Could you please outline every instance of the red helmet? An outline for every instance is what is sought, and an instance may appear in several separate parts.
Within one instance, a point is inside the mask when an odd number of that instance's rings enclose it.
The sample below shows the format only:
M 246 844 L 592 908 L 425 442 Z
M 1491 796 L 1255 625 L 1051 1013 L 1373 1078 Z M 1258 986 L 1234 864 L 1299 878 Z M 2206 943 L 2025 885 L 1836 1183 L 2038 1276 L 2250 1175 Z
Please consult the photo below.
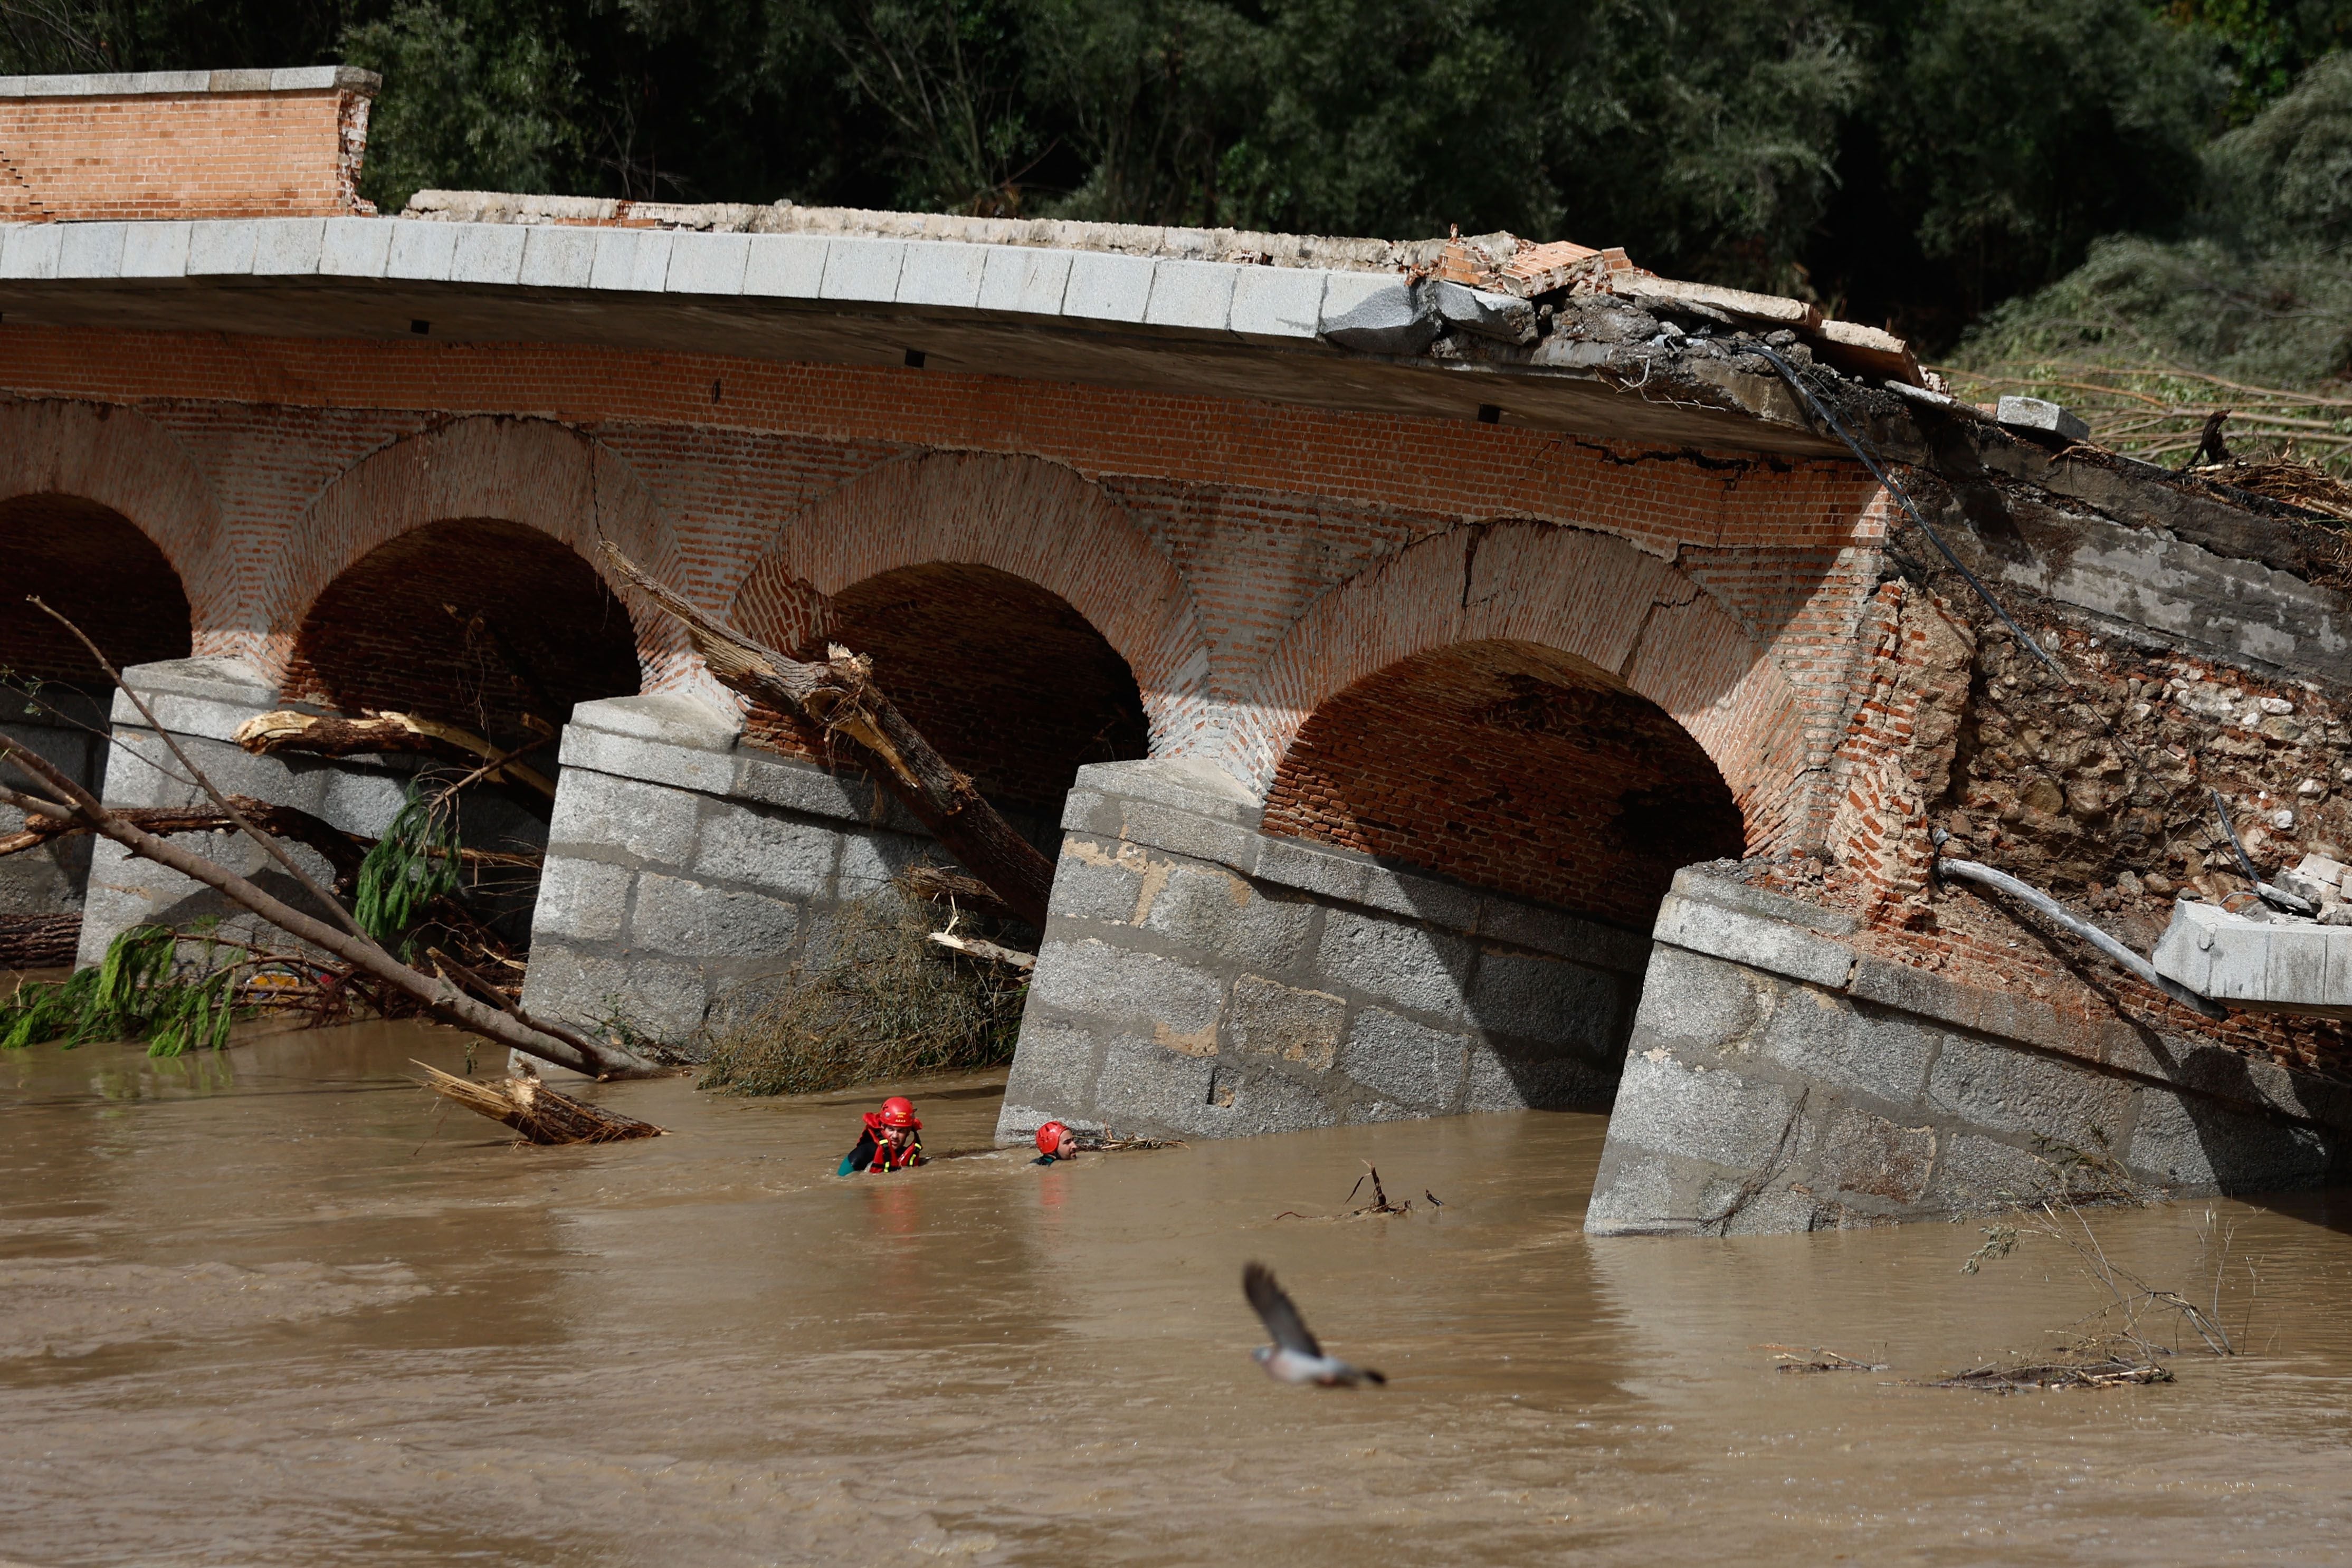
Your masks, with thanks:
M 883 1101 L 879 1113 L 879 1121 L 884 1127 L 920 1130 L 921 1124 L 915 1114 L 915 1109 L 910 1100 L 903 1096 L 892 1096 Z
M 1042 1154 L 1051 1155 L 1058 1154 L 1063 1144 L 1070 1135 L 1066 1125 L 1058 1121 L 1048 1121 L 1039 1127 L 1035 1134 L 1035 1145 Z

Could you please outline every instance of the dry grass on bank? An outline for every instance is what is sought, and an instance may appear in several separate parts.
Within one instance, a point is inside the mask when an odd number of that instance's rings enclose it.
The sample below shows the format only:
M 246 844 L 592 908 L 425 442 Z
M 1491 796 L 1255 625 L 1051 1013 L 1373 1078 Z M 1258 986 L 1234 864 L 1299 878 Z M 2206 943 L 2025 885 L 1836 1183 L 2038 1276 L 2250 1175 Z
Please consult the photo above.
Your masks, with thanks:
M 698 1086 L 730 1094 L 755 1096 L 812 1093 L 864 1082 L 999 1065 L 1011 1061 L 1026 982 L 999 967 L 956 956 L 927 939 L 935 925 L 935 907 L 918 898 L 884 894 L 845 905 L 821 956 L 795 967 L 772 991 L 713 1020 L 698 1044 L 705 1070 Z

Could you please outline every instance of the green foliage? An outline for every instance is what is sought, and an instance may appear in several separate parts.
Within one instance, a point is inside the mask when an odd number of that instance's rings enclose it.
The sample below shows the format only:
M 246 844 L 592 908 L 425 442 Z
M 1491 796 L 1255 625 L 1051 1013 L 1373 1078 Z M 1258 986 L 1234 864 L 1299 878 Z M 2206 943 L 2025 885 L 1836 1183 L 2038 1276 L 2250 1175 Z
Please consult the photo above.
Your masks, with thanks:
M 540 26 L 516 25 L 530 8 L 488 0 L 397 0 L 386 16 L 352 27 L 343 37 L 347 61 L 383 75 L 387 88 L 372 111 L 370 152 L 362 166 L 364 193 L 383 210 L 397 211 L 415 190 L 425 187 L 518 191 L 556 191 L 580 181 L 584 141 L 583 87 L 578 61 L 559 34 Z
M 354 919 L 376 941 L 404 952 L 413 943 L 413 933 L 435 901 L 458 892 L 460 839 L 455 806 L 437 795 L 429 800 L 412 783 L 403 806 L 359 867 L 353 907 Z
M 817 958 L 795 967 L 756 1001 L 734 1009 L 709 1027 L 692 1052 L 707 1063 L 698 1086 L 741 1096 L 817 1092 L 855 1083 L 1000 1064 L 1010 1060 L 1026 988 L 984 966 L 952 956 L 927 939 L 932 928 L 927 904 L 886 894 L 844 906 Z
M 2084 265 L 2048 287 L 1999 307 L 1971 333 L 1957 358 L 1964 369 L 2020 382 L 2051 382 L 2049 396 L 2078 399 L 2084 366 L 2131 372 L 2138 397 L 2177 401 L 2189 408 L 2249 404 L 2248 385 L 2315 394 L 2352 371 L 2352 270 L 2345 263 L 2352 238 L 2352 54 L 2321 61 L 2288 93 L 2246 126 L 2221 137 L 2206 153 L 2205 204 L 2190 221 L 2197 233 L 2180 240 L 2122 235 L 2097 244 Z M 2342 444 L 2352 433 L 2338 396 L 2269 411 L 2286 420 L 2303 419 L 2302 455 L 2342 463 L 2352 455 Z M 2183 374 L 2204 384 L 2163 385 Z
M 190 1049 L 226 1049 L 231 1026 L 241 1011 L 236 1001 L 238 967 L 217 963 L 218 949 L 199 937 L 197 956 L 184 961 L 179 949 L 190 940 L 164 925 L 140 925 L 122 932 L 112 941 L 101 963 L 58 983 L 30 982 L 0 1003 L 0 1049 L 15 1050 L 56 1040 L 68 1050 L 90 1041 L 147 1039 L 151 1057 L 176 1056 Z
M 2295 248 L 2338 251 L 2352 240 L 2352 53 L 2332 55 L 2311 68 L 2292 90 L 2249 124 L 2213 142 L 2206 156 L 2207 204 L 2200 226 L 2244 252 Z

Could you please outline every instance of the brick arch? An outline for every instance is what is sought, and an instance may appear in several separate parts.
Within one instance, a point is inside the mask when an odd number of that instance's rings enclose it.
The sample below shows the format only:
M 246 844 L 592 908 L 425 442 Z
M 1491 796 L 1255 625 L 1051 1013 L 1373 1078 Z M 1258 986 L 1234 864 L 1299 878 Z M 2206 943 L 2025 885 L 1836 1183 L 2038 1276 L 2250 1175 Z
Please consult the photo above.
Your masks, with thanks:
M 339 475 L 311 503 L 297 524 L 267 594 L 268 673 L 283 676 L 303 617 L 331 582 L 378 548 L 416 528 L 458 519 L 489 519 L 530 528 L 567 546 L 587 560 L 631 612 L 645 690 L 674 689 L 709 682 L 675 622 L 636 604 L 624 584 L 611 578 L 593 549 L 598 538 L 608 538 L 658 580 L 681 584 L 685 574 L 674 526 L 628 463 L 583 432 L 546 420 L 478 417 L 459 420 L 383 447 Z
M 1797 697 L 1773 659 L 1713 597 L 1672 565 L 1607 535 L 1545 524 L 1507 522 L 1459 528 L 1414 544 L 1323 595 L 1287 631 L 1234 717 L 1225 766 L 1264 796 L 1298 731 L 1318 707 L 1356 684 L 1415 655 L 1462 643 L 1516 643 L 1555 651 L 1593 678 L 1654 702 L 1687 732 L 1720 771 L 1744 820 L 1751 853 L 1780 845 L 1801 827 L 1792 808 L 1805 753 Z
M 884 464 L 824 497 L 790 520 L 744 580 L 733 613 L 750 633 L 782 649 L 804 648 L 829 630 L 832 597 L 859 582 L 898 569 L 936 564 L 987 567 L 1042 588 L 1071 606 L 1127 662 L 1142 696 L 1154 754 L 1169 749 L 1200 725 L 1208 662 L 1191 590 L 1166 554 L 1110 496 L 1066 467 L 1031 457 L 934 452 Z
M 237 612 L 235 563 L 224 539 L 216 495 L 210 479 L 181 442 L 165 428 L 131 409 L 74 400 L 0 401 L 0 501 L 50 494 L 95 504 L 126 519 L 160 549 L 190 601 L 196 653 L 234 654 L 248 652 Z

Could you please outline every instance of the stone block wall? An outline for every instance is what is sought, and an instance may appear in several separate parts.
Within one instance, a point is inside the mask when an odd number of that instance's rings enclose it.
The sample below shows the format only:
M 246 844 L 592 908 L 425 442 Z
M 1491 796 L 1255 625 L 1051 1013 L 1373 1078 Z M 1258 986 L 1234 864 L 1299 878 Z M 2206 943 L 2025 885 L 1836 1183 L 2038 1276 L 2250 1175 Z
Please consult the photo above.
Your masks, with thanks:
M 860 778 L 740 747 L 736 718 L 688 695 L 666 694 L 580 704 L 564 733 L 558 798 L 535 917 L 524 1004 L 534 1013 L 590 1025 L 617 1015 L 664 1040 L 689 1036 L 717 1000 L 752 994 L 824 941 L 842 903 L 887 891 L 898 873 L 932 851 L 930 839 L 898 805 Z
M 2352 1089 L 2120 1015 L 2089 1019 L 2012 992 L 1969 985 L 1856 949 L 1853 919 L 1693 867 L 1680 873 L 1662 911 L 1585 1228 L 1594 1234 L 1742 1234 L 1811 1230 L 1987 1210 L 2050 1195 L 2127 1190 L 2195 1196 L 2307 1187 L 2340 1178 L 2352 1154 Z
M 1218 768 L 1196 761 L 1169 759 L 1087 767 L 1068 800 L 1052 905 L 998 1130 L 1000 1140 L 1020 1141 L 1050 1117 L 1085 1126 L 1223 1137 L 1362 1121 L 1539 1106 L 1605 1105 L 1617 1071 L 1645 943 L 1639 936 L 1527 902 L 1390 868 L 1366 855 L 1262 833 L 1255 801 Z

